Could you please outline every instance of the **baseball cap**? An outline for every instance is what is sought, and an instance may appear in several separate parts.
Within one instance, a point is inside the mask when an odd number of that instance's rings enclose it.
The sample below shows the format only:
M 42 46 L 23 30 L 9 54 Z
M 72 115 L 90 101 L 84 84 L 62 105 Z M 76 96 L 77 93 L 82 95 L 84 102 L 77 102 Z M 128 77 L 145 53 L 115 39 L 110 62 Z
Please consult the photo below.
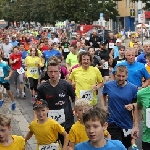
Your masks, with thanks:
M 117 38 L 116 43 L 121 43 L 121 41 L 122 40 L 118 39 Z
M 45 100 L 41 99 L 40 100 L 36 100 L 34 104 L 33 105 L 33 109 L 43 107 L 47 107 L 48 105 L 48 104 Z

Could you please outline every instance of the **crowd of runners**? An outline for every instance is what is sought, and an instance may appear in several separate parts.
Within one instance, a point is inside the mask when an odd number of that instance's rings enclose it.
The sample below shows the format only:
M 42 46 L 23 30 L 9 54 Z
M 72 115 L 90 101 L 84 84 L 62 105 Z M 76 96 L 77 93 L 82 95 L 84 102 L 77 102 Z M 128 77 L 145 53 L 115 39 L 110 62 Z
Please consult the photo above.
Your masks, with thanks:
M 4 102 L 3 95 L 4 88 L 11 100 L 11 107 L 12 115 L 16 108 L 16 98 L 19 97 L 26 99 L 26 91 L 30 88 L 31 98 L 31 102 L 33 105 L 33 111 L 34 119 L 29 126 L 29 131 L 25 137 L 8 134 L 11 130 L 11 115 L 0 114 L 0 150 L 25 150 L 25 143 L 34 135 L 37 142 L 37 150 L 92 150 L 125 150 L 132 146 L 132 150 L 138 150 L 136 140 L 139 136 L 139 124 L 142 119 L 143 123 L 142 150 L 150 150 L 150 72 L 150 44 L 145 44 L 141 46 L 139 41 L 136 41 L 135 36 L 131 34 L 131 40 L 128 47 L 123 46 L 121 39 L 117 39 L 111 31 L 107 39 L 100 38 L 95 29 L 89 38 L 85 33 L 81 35 L 77 34 L 75 38 L 70 40 L 62 29 L 58 29 L 56 34 L 49 30 L 38 30 L 32 29 L 19 31 L 10 27 L 9 29 L 0 29 L 0 94 L 0 107 L 3 107 Z M 16 93 L 11 93 L 10 87 L 15 85 Z M 98 93 L 100 88 L 102 88 L 102 93 Z M 10 80 L 14 82 L 10 85 Z M 100 94 L 100 100 L 97 98 Z

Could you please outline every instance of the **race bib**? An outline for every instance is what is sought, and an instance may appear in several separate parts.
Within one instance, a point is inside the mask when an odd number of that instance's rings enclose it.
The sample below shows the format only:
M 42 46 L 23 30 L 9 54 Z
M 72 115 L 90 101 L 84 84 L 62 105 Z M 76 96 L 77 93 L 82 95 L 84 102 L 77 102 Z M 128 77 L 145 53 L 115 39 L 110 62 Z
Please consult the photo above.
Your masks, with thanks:
M 109 43 L 109 48 L 114 48 L 114 43 Z
M 85 98 L 87 100 L 93 100 L 93 91 L 91 90 L 80 90 L 80 98 Z
M 126 60 L 120 60 L 122 61 L 117 61 L 117 64 L 124 62 Z
M 38 68 L 31 67 L 29 71 L 30 71 L 30 74 L 37 74 L 38 72 Z
M 17 71 L 19 74 L 23 74 L 25 72 L 23 68 L 22 67 L 19 69 L 17 69 Z
M 59 150 L 59 144 L 57 143 L 52 143 L 48 145 L 39 145 L 39 150 Z
M 150 127 L 150 108 L 147 108 L 146 111 L 146 125 L 149 129 Z
M 61 110 L 50 110 L 48 114 L 48 117 L 50 117 L 55 120 L 60 124 L 64 123 L 65 122 L 65 118 L 64 109 L 59 109 Z
M 3 68 L 0 68 L 0 77 L 4 77 L 4 75 Z
M 70 51 L 69 48 L 64 48 L 64 52 L 69 52 Z
M 108 62 L 104 62 L 103 65 L 103 69 L 108 69 Z
M 123 129 L 124 137 L 126 137 L 131 134 L 132 130 L 133 129 Z

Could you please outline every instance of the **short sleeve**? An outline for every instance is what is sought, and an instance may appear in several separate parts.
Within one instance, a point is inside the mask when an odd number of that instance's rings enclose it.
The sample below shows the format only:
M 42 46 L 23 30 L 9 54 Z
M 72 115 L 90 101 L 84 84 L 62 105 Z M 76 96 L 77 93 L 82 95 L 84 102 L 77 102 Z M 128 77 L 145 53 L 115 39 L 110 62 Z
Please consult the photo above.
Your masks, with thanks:
M 63 128 L 58 122 L 55 124 L 55 130 L 59 132 L 61 135 L 64 131 L 65 132 L 64 126 Z
M 75 81 L 74 75 L 74 71 L 73 70 L 69 76 L 69 80 L 74 81 Z
M 45 96 L 42 90 L 42 86 L 41 88 L 42 84 L 45 84 L 43 83 L 38 87 L 37 92 L 37 99 L 45 99 Z
M 67 93 L 71 98 L 73 103 L 75 100 L 75 93 L 71 84 L 67 82 Z
M 95 68 L 97 71 L 97 82 L 99 83 L 103 82 L 103 79 L 101 73 L 98 69 L 99 68 Z
M 13 59 L 13 55 L 11 53 L 10 58 L 12 61 Z
M 19 136 L 19 142 L 18 140 L 19 146 L 20 148 L 24 149 L 25 147 L 25 139 L 21 136 Z
M 7 65 L 6 64 L 5 68 L 8 72 L 9 71 L 12 69 Z
M 103 95 L 107 95 L 107 84 L 104 84 L 104 86 L 102 92 Z
M 68 54 L 66 59 L 66 63 L 70 63 L 69 58 L 69 54 Z
M 69 132 L 69 141 L 73 143 L 76 143 L 76 140 L 74 132 L 72 128 L 71 128 Z

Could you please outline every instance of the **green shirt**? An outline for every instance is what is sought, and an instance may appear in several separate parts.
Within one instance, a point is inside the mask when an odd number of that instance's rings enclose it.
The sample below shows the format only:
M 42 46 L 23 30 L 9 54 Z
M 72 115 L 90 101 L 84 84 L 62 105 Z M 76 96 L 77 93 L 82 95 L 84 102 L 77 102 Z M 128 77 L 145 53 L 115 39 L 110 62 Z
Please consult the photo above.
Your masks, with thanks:
M 143 130 L 143 139 L 142 137 L 143 142 L 145 142 L 150 143 L 150 127 L 149 129 L 146 125 L 146 109 L 149 108 L 150 108 L 150 86 L 147 87 L 142 89 L 138 91 L 137 96 L 137 105 L 143 108 L 144 121 Z
M 66 63 L 70 64 L 71 68 L 72 67 L 77 64 L 78 64 L 77 53 L 76 55 L 71 52 L 67 55 L 66 62 Z

